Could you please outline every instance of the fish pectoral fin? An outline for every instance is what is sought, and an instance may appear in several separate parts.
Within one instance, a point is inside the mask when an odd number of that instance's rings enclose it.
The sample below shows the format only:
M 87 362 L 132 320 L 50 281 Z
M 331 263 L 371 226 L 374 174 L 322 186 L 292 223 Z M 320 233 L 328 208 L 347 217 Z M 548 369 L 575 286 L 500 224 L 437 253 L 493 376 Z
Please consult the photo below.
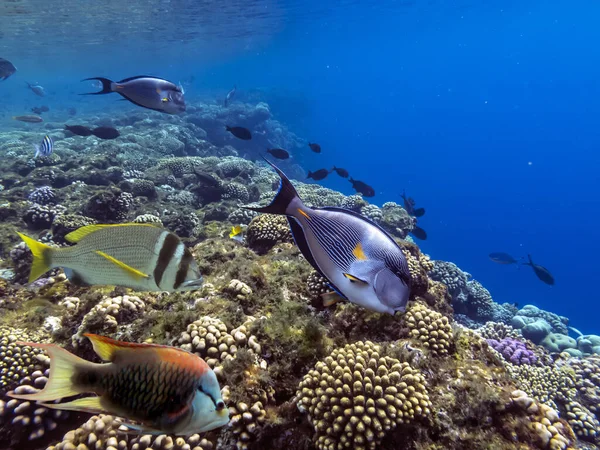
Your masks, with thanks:
M 104 257 L 106 259 L 119 267 L 129 274 L 132 277 L 137 279 L 142 278 L 150 278 L 150 276 L 138 270 L 115 258 L 101 251 L 97 250 L 95 253 L 100 256 Z
M 363 280 L 348 273 L 343 273 L 344 276 L 352 282 L 358 282 L 364 284 L 368 284 L 368 282 Z
M 325 307 L 329 307 L 341 301 L 345 300 L 340 294 L 334 291 L 335 292 L 330 292 L 322 294 L 321 295 L 322 300 L 324 308 Z
M 94 397 L 87 397 L 74 400 L 69 402 L 61 403 L 38 403 L 42 406 L 46 407 L 46 408 L 63 410 L 78 411 L 85 412 L 93 414 L 105 413 L 106 409 L 101 405 L 101 398 L 96 396 Z
M 129 429 L 124 431 L 119 429 L 119 432 L 124 432 L 125 434 L 138 435 L 141 433 L 146 434 L 157 435 L 164 434 L 164 432 L 141 424 L 136 424 L 126 421 L 120 420 L 120 424 L 128 428 Z

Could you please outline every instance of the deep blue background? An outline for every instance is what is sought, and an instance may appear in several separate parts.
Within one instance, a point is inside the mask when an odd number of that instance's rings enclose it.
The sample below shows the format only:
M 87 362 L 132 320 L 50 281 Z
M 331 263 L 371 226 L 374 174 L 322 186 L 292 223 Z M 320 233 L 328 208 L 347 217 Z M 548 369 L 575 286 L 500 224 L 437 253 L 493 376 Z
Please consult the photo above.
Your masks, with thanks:
M 571 317 L 571 323 L 586 333 L 600 333 L 597 263 L 600 246 L 597 230 L 598 221 L 599 116 L 600 43 L 600 6 L 597 2 L 533 1 L 479 2 L 476 7 L 455 4 L 384 2 L 375 7 L 353 4 L 322 6 L 324 2 L 274 2 L 279 18 L 270 36 L 254 40 L 247 37 L 222 49 L 218 40 L 206 43 L 211 51 L 190 45 L 172 46 L 172 52 L 137 52 L 115 47 L 73 58 L 43 57 L 18 65 L 23 74 L 34 73 L 67 104 L 85 105 L 89 99 L 72 95 L 81 90 L 78 79 L 96 75 L 123 77 L 145 72 L 176 80 L 194 74 L 197 80 L 188 89 L 188 98 L 222 95 L 235 83 L 241 92 L 259 87 L 270 91 L 274 114 L 302 137 L 321 143 L 324 153 L 316 156 L 306 149 L 293 155 L 308 170 L 339 165 L 348 169 L 352 175 L 373 185 L 378 193 L 374 202 L 398 201 L 403 188 L 428 210 L 420 223 L 431 236 L 421 247 L 435 259 L 452 260 L 487 287 L 497 302 L 529 303 Z M 486 258 L 491 251 L 506 251 L 518 257 L 529 253 L 556 276 L 556 286 L 550 287 L 539 281 L 528 267 L 497 266 Z M 322 184 L 351 194 L 347 181 L 332 176 Z M 103 97 L 93 105 L 130 107 Z

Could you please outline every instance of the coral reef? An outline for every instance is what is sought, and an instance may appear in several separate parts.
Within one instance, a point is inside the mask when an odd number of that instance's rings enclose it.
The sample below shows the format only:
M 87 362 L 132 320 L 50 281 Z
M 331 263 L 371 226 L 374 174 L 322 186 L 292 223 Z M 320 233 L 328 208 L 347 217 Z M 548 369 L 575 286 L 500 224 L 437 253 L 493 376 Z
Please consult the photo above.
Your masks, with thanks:
M 533 366 L 537 361 L 537 357 L 532 350 L 528 349 L 523 342 L 512 338 L 504 338 L 500 340 L 490 339 L 487 340 L 488 344 L 502 355 L 504 359 L 516 365 L 528 364 Z

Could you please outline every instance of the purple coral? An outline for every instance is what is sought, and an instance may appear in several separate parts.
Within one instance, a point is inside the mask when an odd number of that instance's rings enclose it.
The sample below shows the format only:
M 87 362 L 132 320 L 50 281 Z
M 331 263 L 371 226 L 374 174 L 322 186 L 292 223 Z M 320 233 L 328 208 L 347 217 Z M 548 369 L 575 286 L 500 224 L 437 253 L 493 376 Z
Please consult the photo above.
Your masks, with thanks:
M 525 364 L 532 365 L 537 362 L 537 357 L 532 350 L 528 349 L 523 342 L 512 338 L 505 338 L 499 341 L 492 339 L 487 339 L 488 344 L 502 355 L 504 359 L 516 365 L 521 365 Z

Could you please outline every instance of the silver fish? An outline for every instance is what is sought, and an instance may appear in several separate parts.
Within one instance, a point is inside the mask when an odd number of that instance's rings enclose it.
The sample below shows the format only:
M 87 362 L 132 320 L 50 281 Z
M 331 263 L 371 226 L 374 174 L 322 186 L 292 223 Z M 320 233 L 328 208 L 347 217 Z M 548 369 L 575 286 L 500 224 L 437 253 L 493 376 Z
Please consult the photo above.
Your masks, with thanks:
M 184 112 L 186 109 L 184 94 L 182 88 L 169 81 L 159 78 L 147 76 L 135 76 L 116 82 L 106 78 L 98 77 L 88 78 L 81 81 L 95 80 L 102 83 L 102 90 L 98 92 L 86 93 L 79 95 L 98 95 L 116 92 L 131 102 L 142 107 L 170 114 L 176 114 Z
M 410 293 L 410 273 L 406 259 L 402 251 L 390 235 L 377 225 L 359 214 L 337 207 L 310 208 L 303 204 L 292 184 L 282 171 L 269 162 L 279 175 L 281 179 L 280 189 L 270 205 L 262 208 L 246 207 L 257 212 L 283 215 L 287 216 L 296 244 L 309 263 L 323 276 L 329 281 L 331 287 L 345 299 L 371 310 L 393 314 L 397 311 L 405 311 Z
M 224 102 L 224 106 L 227 107 L 233 98 L 236 92 L 237 88 L 238 87 L 234 85 L 234 88 L 229 91 L 226 97 Z
M 41 97 L 43 97 L 45 96 L 45 92 L 44 88 L 40 85 L 36 83 L 35 84 L 27 83 L 28 87 L 37 95 Z

